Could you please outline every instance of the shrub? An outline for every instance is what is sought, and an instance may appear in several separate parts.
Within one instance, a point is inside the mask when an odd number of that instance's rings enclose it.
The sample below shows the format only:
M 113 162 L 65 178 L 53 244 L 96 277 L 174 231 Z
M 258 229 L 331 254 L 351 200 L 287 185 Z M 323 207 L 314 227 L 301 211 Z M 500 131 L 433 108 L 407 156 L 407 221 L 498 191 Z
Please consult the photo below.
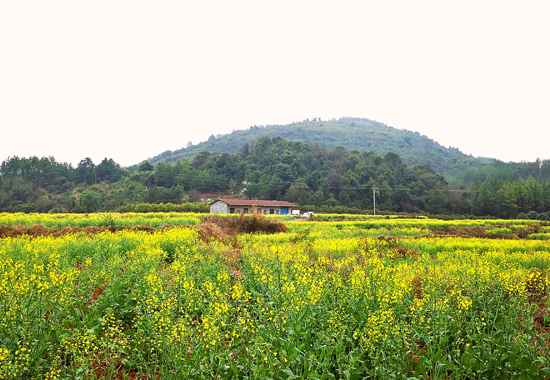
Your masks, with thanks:
M 230 230 L 234 233 L 260 233 L 262 232 L 271 234 L 288 231 L 286 225 L 281 221 L 273 219 L 269 219 L 259 214 L 241 214 L 236 217 L 228 217 L 210 216 L 203 218 L 201 224 L 210 223 L 215 224 L 226 230 Z
M 524 220 L 528 219 L 527 213 L 526 215 L 524 212 L 522 212 L 518 214 L 516 218 L 517 219 Z
M 527 214 L 528 219 L 534 220 L 537 219 L 538 215 L 538 213 L 537 212 L 532 210 L 533 211 L 529 211 Z

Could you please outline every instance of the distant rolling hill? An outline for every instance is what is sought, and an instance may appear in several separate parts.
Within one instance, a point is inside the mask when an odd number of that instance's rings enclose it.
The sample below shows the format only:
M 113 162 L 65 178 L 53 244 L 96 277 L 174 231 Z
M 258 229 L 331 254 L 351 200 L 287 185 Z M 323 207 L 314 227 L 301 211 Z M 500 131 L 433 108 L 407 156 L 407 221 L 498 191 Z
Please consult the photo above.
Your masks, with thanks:
M 207 141 L 174 151 L 166 151 L 148 160 L 151 164 L 161 163 L 174 163 L 184 158 L 190 159 L 202 150 L 231 153 L 239 151 L 245 144 L 253 145 L 258 139 L 264 136 L 272 137 L 280 136 L 286 139 L 307 143 L 314 142 L 330 147 L 341 145 L 350 150 L 355 149 L 361 151 L 372 151 L 380 155 L 390 152 L 396 152 L 408 165 L 423 164 L 430 164 L 436 172 L 448 176 L 455 176 L 473 167 L 481 167 L 497 160 L 476 158 L 465 154 L 454 148 L 446 148 L 424 135 L 406 130 L 397 129 L 378 122 L 362 118 L 342 118 L 337 120 L 311 120 L 285 125 L 252 126 L 247 130 L 239 130 L 225 135 L 211 136 Z

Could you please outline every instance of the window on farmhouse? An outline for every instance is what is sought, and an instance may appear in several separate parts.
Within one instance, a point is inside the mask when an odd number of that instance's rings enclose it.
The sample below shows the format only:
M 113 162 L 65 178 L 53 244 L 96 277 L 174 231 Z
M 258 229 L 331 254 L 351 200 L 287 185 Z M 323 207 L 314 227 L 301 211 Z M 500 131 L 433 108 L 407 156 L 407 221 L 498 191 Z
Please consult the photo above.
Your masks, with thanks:
M 229 209 L 229 213 L 235 213 L 235 208 L 234 207 L 230 207 Z
M 243 208 L 243 212 L 244 214 L 248 214 L 249 210 L 248 208 Z
M 270 214 L 274 214 L 275 210 L 274 209 L 270 209 Z

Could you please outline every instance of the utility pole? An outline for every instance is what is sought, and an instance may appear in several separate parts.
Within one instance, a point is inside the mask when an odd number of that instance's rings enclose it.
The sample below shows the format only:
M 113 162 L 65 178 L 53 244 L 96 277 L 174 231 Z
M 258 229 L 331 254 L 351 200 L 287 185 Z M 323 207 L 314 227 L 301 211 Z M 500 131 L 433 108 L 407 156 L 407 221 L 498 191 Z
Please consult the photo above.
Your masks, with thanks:
M 376 217 L 376 205 L 375 190 L 376 188 L 374 187 L 372 188 L 373 192 L 373 207 L 374 217 Z

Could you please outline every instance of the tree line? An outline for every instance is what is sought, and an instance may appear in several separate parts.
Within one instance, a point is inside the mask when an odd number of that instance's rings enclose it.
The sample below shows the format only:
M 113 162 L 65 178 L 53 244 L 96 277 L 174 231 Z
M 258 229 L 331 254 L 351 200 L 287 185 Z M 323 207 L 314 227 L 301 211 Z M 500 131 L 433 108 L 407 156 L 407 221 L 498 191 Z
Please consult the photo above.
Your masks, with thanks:
M 371 151 L 350 150 L 340 146 L 330 148 L 318 143 L 293 141 L 278 137 L 262 137 L 255 143 L 246 144 L 236 153 L 214 153 L 203 150 L 190 159 L 184 158 L 173 164 L 161 163 L 154 165 L 147 162 L 135 167 L 124 168 L 107 157 L 97 165 L 89 158 L 82 159 L 75 168 L 68 164 L 58 162 L 53 158 L 25 158 L 11 157 L 0 164 L 0 211 L 17 212 L 85 212 L 129 209 L 139 204 L 159 204 L 206 203 L 213 198 L 226 196 L 238 198 L 286 200 L 307 208 L 326 211 L 359 212 L 372 212 L 374 201 L 378 212 L 442 214 L 514 218 L 533 212 L 544 215 L 550 210 L 550 184 L 540 172 L 543 163 L 524 164 L 526 178 L 512 179 L 496 178 L 487 170 L 471 181 L 449 181 L 426 164 L 406 165 L 397 153 L 377 154 Z

